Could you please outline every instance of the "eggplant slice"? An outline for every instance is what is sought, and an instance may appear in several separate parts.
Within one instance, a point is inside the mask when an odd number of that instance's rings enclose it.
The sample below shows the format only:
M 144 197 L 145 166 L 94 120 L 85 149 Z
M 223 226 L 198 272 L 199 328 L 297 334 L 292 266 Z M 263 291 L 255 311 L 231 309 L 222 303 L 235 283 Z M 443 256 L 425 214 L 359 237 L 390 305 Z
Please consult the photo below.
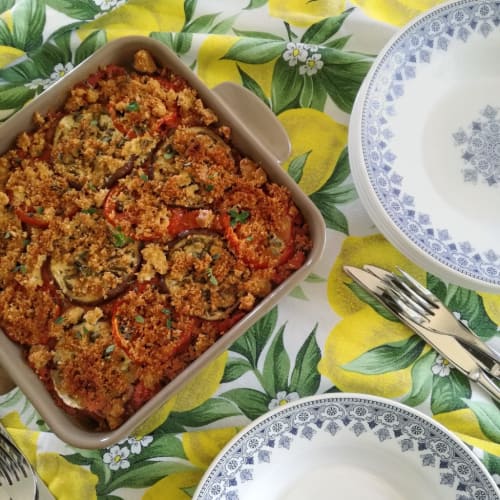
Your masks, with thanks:
M 116 127 L 110 115 L 103 110 L 78 112 L 64 116 L 57 125 L 54 136 L 52 152 L 52 159 L 55 169 L 59 174 L 64 176 L 73 187 L 80 188 L 86 187 L 93 190 L 111 186 L 118 179 L 128 174 L 134 167 L 139 166 L 148 159 L 157 142 L 152 136 L 146 135 L 130 139 L 125 137 Z
M 230 252 L 222 237 L 218 234 L 206 231 L 191 231 L 175 242 L 169 251 L 169 259 L 170 265 L 164 280 L 165 285 L 171 297 L 172 303 L 176 309 L 186 315 L 190 315 L 209 320 L 219 320 L 227 318 L 239 307 L 241 299 L 245 293 L 241 282 L 248 278 L 249 270 L 245 265 Z
M 60 237 L 54 244 L 54 249 L 50 262 L 50 270 L 56 282 L 66 297 L 73 303 L 91 305 L 97 305 L 117 296 L 125 290 L 133 280 L 135 271 L 139 268 L 141 258 L 140 249 L 140 243 L 125 236 L 119 228 L 114 228 L 103 221 L 102 217 L 99 213 L 91 214 L 79 213 L 70 220 L 65 220 L 60 223 L 59 231 Z

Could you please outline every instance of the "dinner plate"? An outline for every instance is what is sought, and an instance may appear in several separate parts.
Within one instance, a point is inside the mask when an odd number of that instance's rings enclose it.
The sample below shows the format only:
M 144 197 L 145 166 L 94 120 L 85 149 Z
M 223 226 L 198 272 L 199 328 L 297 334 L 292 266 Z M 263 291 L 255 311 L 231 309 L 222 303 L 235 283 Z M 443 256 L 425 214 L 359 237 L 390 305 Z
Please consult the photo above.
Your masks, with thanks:
M 497 54 L 500 43 L 500 6 L 494 1 L 461 0 L 445 3 L 420 16 L 395 35 L 377 57 L 357 96 L 350 121 L 349 150 L 353 178 L 361 200 L 378 229 L 403 253 L 422 267 L 445 280 L 467 288 L 500 293 L 500 232 L 498 228 L 498 209 L 500 203 L 500 59 Z
M 500 493 L 492 478 L 471 450 L 439 424 L 414 409 L 384 398 L 365 395 L 335 393 L 304 398 L 277 408 L 262 416 L 240 432 L 221 452 L 206 472 L 193 497 L 197 500 L 292 500 L 337 498 L 344 500 L 462 500 L 469 499 L 498 500 Z

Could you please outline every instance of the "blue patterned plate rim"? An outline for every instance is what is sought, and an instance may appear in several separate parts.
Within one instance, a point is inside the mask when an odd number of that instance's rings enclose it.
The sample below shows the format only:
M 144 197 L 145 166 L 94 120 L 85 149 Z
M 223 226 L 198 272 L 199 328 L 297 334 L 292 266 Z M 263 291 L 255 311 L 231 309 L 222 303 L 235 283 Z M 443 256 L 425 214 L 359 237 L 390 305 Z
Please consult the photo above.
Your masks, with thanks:
M 397 136 L 397 131 L 391 130 L 391 120 L 395 112 L 395 105 L 404 94 L 405 83 L 418 77 L 418 64 L 430 64 L 434 55 L 447 50 L 452 42 L 467 43 L 471 36 L 478 34 L 486 40 L 500 29 L 500 3 L 486 0 L 461 0 L 441 4 L 418 17 L 395 35 L 377 57 L 357 97 L 351 121 L 355 130 L 350 136 L 349 143 L 352 150 L 353 177 L 355 181 L 363 176 L 364 188 L 356 182 L 361 197 L 371 206 L 367 207 L 379 229 L 404 253 L 408 240 L 414 250 L 415 260 L 424 267 L 430 262 L 431 270 L 460 285 L 495 292 L 500 285 L 500 248 L 476 248 L 475 242 L 458 239 L 445 227 L 434 226 L 432 215 L 423 208 L 425 200 L 417 200 L 409 187 L 404 185 L 404 178 L 397 168 L 397 159 L 390 146 Z M 483 111 L 486 119 L 500 130 L 500 115 L 496 115 L 499 110 L 486 107 Z M 493 174 L 485 175 L 483 181 L 500 186 L 500 165 L 496 165 Z M 455 140 L 465 143 L 468 139 L 463 132 L 456 134 Z M 395 65 L 392 57 L 405 57 Z M 464 144 L 464 156 L 471 155 Z M 363 173 L 356 173 L 355 166 L 362 168 Z M 385 215 L 377 214 L 381 206 Z M 474 175 L 482 175 L 478 169 Z M 360 152 L 355 150 L 360 143 Z
M 325 432 L 324 439 L 331 439 L 331 454 L 335 453 L 335 438 L 343 432 L 352 431 L 347 438 L 354 440 L 366 435 L 375 436 L 381 446 L 385 441 L 397 440 L 401 453 L 417 453 L 423 473 L 433 469 L 438 470 L 441 482 L 438 486 L 454 493 L 456 500 L 499 500 L 500 491 L 480 460 L 469 448 L 442 425 L 415 409 L 383 397 L 350 393 L 334 393 L 306 397 L 276 408 L 259 417 L 235 436 L 221 451 L 206 471 L 193 496 L 193 500 L 238 500 L 248 484 L 259 480 L 258 473 L 254 469 L 273 463 L 273 453 L 278 447 L 293 455 L 295 440 L 302 440 L 312 448 L 313 436 L 320 432 Z

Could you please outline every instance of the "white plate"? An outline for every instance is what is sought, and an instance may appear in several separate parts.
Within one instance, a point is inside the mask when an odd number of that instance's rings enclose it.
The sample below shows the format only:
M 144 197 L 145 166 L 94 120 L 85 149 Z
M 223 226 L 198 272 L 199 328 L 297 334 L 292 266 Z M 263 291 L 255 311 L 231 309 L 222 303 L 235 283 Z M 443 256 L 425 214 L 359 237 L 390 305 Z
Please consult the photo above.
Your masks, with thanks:
M 499 293 L 500 289 L 500 35 L 500 6 L 492 1 L 463 0 L 443 4 L 418 18 L 394 36 L 375 61 L 357 97 L 350 122 L 349 149 L 353 177 L 361 199 L 377 227 L 396 247 L 422 267 L 443 279 L 464 287 Z
M 224 448 L 205 474 L 193 497 L 194 500 L 302 500 L 306 499 L 379 500 L 498 500 L 500 492 L 480 461 L 466 446 L 443 427 L 417 411 L 387 399 L 370 396 L 337 393 L 308 397 L 275 409 L 259 418 L 241 432 Z

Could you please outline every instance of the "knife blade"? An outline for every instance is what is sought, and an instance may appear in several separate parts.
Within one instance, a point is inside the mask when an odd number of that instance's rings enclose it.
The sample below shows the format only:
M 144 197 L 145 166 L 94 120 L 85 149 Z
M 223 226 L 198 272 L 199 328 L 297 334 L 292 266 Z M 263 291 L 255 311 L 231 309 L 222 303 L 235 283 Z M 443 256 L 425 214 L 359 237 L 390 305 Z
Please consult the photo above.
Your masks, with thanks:
M 386 283 L 376 276 L 369 272 L 352 266 L 344 266 L 344 271 L 357 283 L 366 291 L 383 305 L 424 340 L 456 369 L 465 375 L 472 381 L 478 384 L 496 400 L 500 402 L 500 388 L 486 374 L 477 361 L 475 357 L 452 336 L 444 335 L 434 332 L 413 321 L 407 317 L 402 315 L 400 309 L 384 291 L 387 287 Z

